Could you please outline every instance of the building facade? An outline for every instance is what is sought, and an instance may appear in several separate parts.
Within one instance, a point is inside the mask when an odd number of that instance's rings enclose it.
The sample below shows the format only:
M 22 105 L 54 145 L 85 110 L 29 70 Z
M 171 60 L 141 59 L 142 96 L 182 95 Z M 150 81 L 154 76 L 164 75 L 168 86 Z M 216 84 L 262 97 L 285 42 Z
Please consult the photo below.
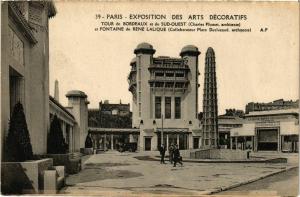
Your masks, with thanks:
M 132 114 L 130 111 L 130 104 L 126 104 L 118 103 L 111 103 L 107 100 L 103 101 L 105 102 L 100 101 L 98 109 L 88 109 L 89 132 L 92 134 L 92 138 L 94 143 L 94 148 L 102 150 L 112 150 L 119 149 L 120 145 L 126 143 L 138 143 L 139 137 L 139 130 L 132 128 Z
M 32 146 L 34 154 L 42 154 L 46 153 L 47 145 L 47 134 L 49 126 L 49 30 L 48 22 L 51 17 L 55 16 L 56 10 L 52 1 L 7 1 L 1 3 L 1 123 L 2 147 L 3 149 L 4 140 L 9 128 L 9 122 L 12 110 L 16 103 L 21 102 L 23 106 L 31 139 Z
M 75 138 L 77 130 L 77 123 L 73 115 L 64 107 L 60 104 L 58 100 L 51 96 L 49 96 L 49 106 L 50 118 L 49 116 L 50 126 L 55 114 L 60 122 L 60 123 L 63 134 L 66 144 L 68 144 L 68 152 L 75 152 L 76 149 L 75 144 Z
M 234 128 L 242 127 L 244 122 L 244 119 L 238 116 L 226 114 L 222 115 L 219 115 L 218 118 L 218 132 L 219 138 L 218 136 L 220 148 L 230 149 L 230 130 Z
M 86 137 L 88 134 L 88 106 L 89 102 L 87 99 L 87 95 L 83 92 L 79 90 L 71 90 L 65 95 L 68 99 L 68 106 L 64 108 L 69 111 L 73 116 L 76 122 L 76 130 L 75 130 L 73 138 L 74 138 L 74 143 L 75 151 L 79 151 L 80 149 L 85 147 L 85 143 Z
M 68 97 L 69 102 L 67 107 L 62 106 L 59 101 L 59 95 L 58 82 L 56 79 L 55 83 L 54 96 L 55 97 L 49 96 L 49 111 L 50 115 L 49 119 L 50 125 L 52 121 L 55 114 L 60 122 L 63 135 L 65 141 L 68 146 L 68 152 L 79 152 L 80 148 L 84 148 L 84 144 L 88 131 L 87 124 L 88 126 L 87 111 L 88 105 L 89 103 L 87 99 L 87 95 L 83 92 L 78 90 L 73 90 L 68 92 L 66 96 Z
M 215 55 L 214 51 L 210 46 L 206 52 L 205 61 L 204 91 L 203 96 L 203 115 L 202 119 L 203 129 L 203 138 L 202 136 L 203 142 L 203 147 L 207 147 L 214 148 L 218 147 L 219 140 L 218 139 L 219 135 L 218 134 L 218 107 L 217 92 L 216 69 Z
M 247 104 L 245 110 L 246 108 L 246 113 L 248 114 L 249 112 L 260 111 L 277 110 L 282 109 L 299 108 L 299 100 L 294 101 L 290 100 L 286 101 L 282 99 L 279 99 L 272 102 L 266 103 L 257 103 L 251 102 Z
M 198 77 L 199 73 L 198 66 L 198 57 L 200 53 L 197 47 L 189 45 L 183 48 L 180 53 L 181 58 L 172 58 L 164 56 L 154 57 L 155 50 L 152 45 L 145 43 L 140 43 L 134 51 L 136 57 L 130 62 L 131 70 L 128 77 L 129 86 L 129 90 L 132 94 L 132 127 L 140 129 L 140 136 L 139 144 L 140 150 L 156 150 L 161 143 L 161 139 L 163 134 L 163 143 L 168 147 L 171 143 L 178 144 L 180 149 L 189 149 L 194 147 L 199 148 L 201 145 L 201 135 L 198 117 L 198 90 L 199 86 Z
M 296 152 L 298 151 L 299 125 L 299 108 L 292 108 L 290 109 L 284 109 L 265 111 L 261 111 L 251 112 L 245 115 L 245 120 L 242 127 L 238 128 L 234 128 L 230 130 L 231 136 L 231 148 L 246 149 L 251 149 L 255 151 L 279 151 Z

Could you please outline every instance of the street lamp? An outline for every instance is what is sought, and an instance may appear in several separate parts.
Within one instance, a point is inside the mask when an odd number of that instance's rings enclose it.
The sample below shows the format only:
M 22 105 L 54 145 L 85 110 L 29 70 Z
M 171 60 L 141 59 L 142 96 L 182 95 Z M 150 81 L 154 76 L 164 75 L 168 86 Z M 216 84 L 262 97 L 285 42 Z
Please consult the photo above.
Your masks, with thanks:
M 163 136 L 163 115 L 161 115 L 161 123 L 162 121 L 161 128 L 161 146 L 163 143 L 163 139 L 164 141 Z

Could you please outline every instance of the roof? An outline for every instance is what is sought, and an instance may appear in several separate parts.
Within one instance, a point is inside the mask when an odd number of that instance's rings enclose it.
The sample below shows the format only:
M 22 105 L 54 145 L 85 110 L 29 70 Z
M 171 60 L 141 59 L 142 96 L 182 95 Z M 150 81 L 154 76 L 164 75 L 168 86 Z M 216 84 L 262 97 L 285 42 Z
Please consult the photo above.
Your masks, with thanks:
M 83 92 L 79 90 L 73 90 L 69 91 L 66 95 L 66 97 L 76 97 L 87 98 L 87 95 Z
M 141 53 L 150 54 L 154 54 L 155 52 L 155 50 L 154 50 L 152 45 L 148 43 L 144 42 L 139 44 L 138 44 L 135 50 L 134 51 L 135 54 Z
M 66 113 L 70 116 L 75 120 L 74 116 L 63 106 L 56 100 L 51 96 L 49 94 L 49 100 L 51 101 L 60 108 Z
M 257 111 L 249 112 L 249 114 L 245 114 L 245 117 L 260 116 L 276 115 L 291 114 L 299 114 L 299 108 L 291 108 L 287 109 L 280 109 L 276 110 L 262 111 Z
M 192 45 L 187 45 L 183 47 L 180 53 L 180 56 L 189 55 L 197 55 L 197 57 L 200 53 L 200 52 L 196 46 Z
M 144 42 L 139 44 L 138 44 L 136 48 L 137 49 L 153 49 L 153 46 L 151 44 Z
M 214 57 L 215 55 L 215 53 L 212 47 L 210 47 L 207 49 L 206 56 L 209 57 Z
M 130 109 L 130 104 L 112 104 L 100 103 L 100 111 L 112 111 L 114 109 L 118 109 L 120 111 L 128 111 L 129 113 Z
M 218 123 L 221 124 L 243 124 L 244 120 L 244 119 L 237 116 L 231 116 L 221 115 L 219 116 L 218 117 Z

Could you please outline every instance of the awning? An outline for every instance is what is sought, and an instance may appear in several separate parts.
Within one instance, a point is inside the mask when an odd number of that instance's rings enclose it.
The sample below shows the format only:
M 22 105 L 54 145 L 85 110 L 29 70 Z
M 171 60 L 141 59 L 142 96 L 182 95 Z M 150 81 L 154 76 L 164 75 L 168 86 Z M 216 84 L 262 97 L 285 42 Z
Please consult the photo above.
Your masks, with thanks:
M 140 132 L 140 130 L 136 128 L 104 128 L 94 127 L 90 127 L 88 128 L 89 132 L 96 133 L 134 133 L 139 134 Z
M 188 128 L 163 128 L 163 132 L 166 133 L 191 133 Z M 156 131 L 157 134 L 159 132 L 160 133 L 162 129 L 161 128 L 157 128 Z
M 255 134 L 255 123 L 246 123 L 248 124 L 243 124 L 243 126 L 238 128 L 232 128 L 230 131 L 230 136 L 234 137 L 237 136 L 254 136 Z
M 299 125 L 295 125 L 297 124 L 293 121 L 288 121 L 290 122 L 280 122 L 280 135 L 299 135 Z

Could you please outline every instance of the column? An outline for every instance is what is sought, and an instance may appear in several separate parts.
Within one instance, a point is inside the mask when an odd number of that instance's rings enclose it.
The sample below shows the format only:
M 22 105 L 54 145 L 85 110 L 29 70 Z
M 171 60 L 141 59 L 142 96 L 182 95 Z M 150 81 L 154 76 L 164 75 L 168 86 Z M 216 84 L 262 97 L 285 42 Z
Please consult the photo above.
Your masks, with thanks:
M 238 138 L 236 135 L 235 139 L 236 151 L 238 148 L 237 144 L 238 146 L 237 142 L 237 138 Z
M 132 142 L 134 142 L 133 134 L 129 134 L 129 140 L 130 144 Z
M 104 141 L 103 139 L 104 147 L 104 151 L 108 150 L 107 149 L 106 144 L 106 134 L 104 134 Z
M 232 147 L 233 139 L 232 141 L 233 137 L 230 137 L 230 148 L 232 151 Z
M 277 131 L 278 135 L 278 152 L 281 151 L 281 139 L 279 127 Z M 292 147 L 293 147 L 293 146 L 292 145 Z
M 111 134 L 111 150 L 114 150 L 113 138 L 113 134 Z
M 246 146 L 246 137 L 244 135 L 244 151 L 247 147 Z
M 179 134 L 177 134 L 177 143 L 179 149 Z
M 166 136 L 166 142 L 167 140 L 166 145 L 166 149 L 168 152 L 169 148 L 169 137 L 167 133 Z

